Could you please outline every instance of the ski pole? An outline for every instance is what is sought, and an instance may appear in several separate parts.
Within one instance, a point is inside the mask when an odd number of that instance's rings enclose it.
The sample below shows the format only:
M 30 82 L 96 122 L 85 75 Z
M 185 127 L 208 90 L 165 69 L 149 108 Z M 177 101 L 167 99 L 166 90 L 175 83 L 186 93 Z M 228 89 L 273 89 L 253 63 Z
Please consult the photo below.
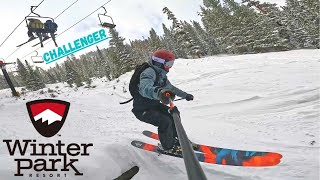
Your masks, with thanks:
M 181 120 L 181 119 L 178 113 L 178 109 L 174 105 L 169 92 L 166 92 L 165 96 L 169 98 L 169 100 L 170 108 L 174 122 L 180 144 L 185 165 L 188 177 L 189 180 L 207 180 L 207 179 L 199 163 L 198 159 L 195 154 L 185 131 L 182 125 Z
M 183 98 L 178 98 L 180 99 L 176 99 L 173 101 L 179 101 L 185 99 Z

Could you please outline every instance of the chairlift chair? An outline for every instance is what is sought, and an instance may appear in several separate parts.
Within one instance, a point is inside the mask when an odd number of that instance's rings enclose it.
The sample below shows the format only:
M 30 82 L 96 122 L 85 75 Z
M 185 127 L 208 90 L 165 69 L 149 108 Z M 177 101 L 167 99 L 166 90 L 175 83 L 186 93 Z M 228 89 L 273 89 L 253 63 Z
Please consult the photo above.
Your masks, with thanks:
M 36 52 L 36 55 L 35 56 L 31 56 L 31 59 L 33 63 L 44 63 L 44 61 L 42 57 L 43 56 L 38 56 L 38 51 L 34 51 Z M 38 59 L 41 58 L 41 60 Z
M 31 6 L 31 14 L 35 14 L 33 15 L 29 15 L 25 17 L 25 21 L 27 26 L 28 26 L 28 20 L 30 20 L 37 19 L 35 20 L 44 19 L 48 19 L 52 21 L 53 23 L 54 21 L 54 19 L 50 17 L 47 17 L 41 16 L 33 11 L 33 7 L 34 8 L 38 6 Z
M 29 30 L 31 29 L 35 29 L 36 30 L 35 33 L 38 38 L 39 38 L 41 45 L 42 48 L 43 46 L 43 41 L 44 41 L 49 38 L 45 38 L 47 33 L 48 33 L 45 27 L 45 23 L 40 20 L 40 19 L 49 20 L 55 24 L 54 19 L 50 17 L 44 17 L 34 12 L 34 8 L 38 6 L 31 6 L 31 13 L 29 13 L 34 15 L 29 15 L 25 17 L 25 21 L 28 28 L 28 32 L 29 34 Z M 54 32 L 51 32 L 50 34 L 52 39 L 54 40 L 56 47 L 57 45 L 55 41 L 55 36 Z M 16 47 L 19 47 L 27 43 L 35 39 L 36 38 L 31 38 L 26 42 Z M 38 21 L 38 23 L 33 23 L 31 24 L 36 26 L 35 27 L 31 27 L 30 25 L 32 21 Z M 34 32 L 32 31 L 31 30 L 32 37 Z M 30 38 L 30 35 L 28 34 L 29 36 Z
M 100 23 L 99 25 L 103 27 L 112 29 L 116 27 L 115 23 L 114 22 L 112 17 L 108 15 L 107 14 L 106 8 L 104 6 L 100 7 L 103 8 L 105 12 L 102 14 L 99 13 L 98 16 Z M 102 16 L 104 16 L 109 18 L 110 20 L 111 18 L 111 23 L 109 22 L 102 22 L 101 17 Z

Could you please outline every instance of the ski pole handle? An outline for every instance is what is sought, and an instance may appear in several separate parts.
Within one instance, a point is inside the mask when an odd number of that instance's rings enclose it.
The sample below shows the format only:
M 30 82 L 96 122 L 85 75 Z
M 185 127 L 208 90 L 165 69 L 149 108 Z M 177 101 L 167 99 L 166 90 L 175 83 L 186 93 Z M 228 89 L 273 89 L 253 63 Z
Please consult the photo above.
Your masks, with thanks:
M 166 92 L 165 96 L 166 94 L 166 97 L 170 98 L 169 99 L 170 109 L 172 109 L 176 106 L 173 104 L 172 98 L 171 100 L 171 96 L 169 92 Z

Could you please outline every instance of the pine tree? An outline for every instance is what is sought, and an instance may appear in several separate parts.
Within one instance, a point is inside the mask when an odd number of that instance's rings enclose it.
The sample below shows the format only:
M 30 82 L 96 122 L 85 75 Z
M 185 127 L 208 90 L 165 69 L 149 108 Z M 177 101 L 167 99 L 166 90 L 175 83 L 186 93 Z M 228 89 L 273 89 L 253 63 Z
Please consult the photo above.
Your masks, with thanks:
M 21 86 L 18 80 L 17 81 L 17 77 L 11 72 L 8 72 L 8 74 L 15 88 L 16 87 L 20 87 Z
M 68 60 L 63 64 L 65 65 L 66 75 L 66 82 L 70 85 L 68 86 L 73 87 L 73 83 L 74 84 L 78 87 L 82 86 L 83 85 L 81 79 L 79 75 L 74 69 L 70 60 Z
M 297 0 L 286 0 L 286 6 L 282 8 L 286 18 L 286 22 L 285 22 L 290 33 L 290 42 L 294 47 L 299 48 L 303 48 L 305 47 L 310 48 L 314 48 L 319 47 L 319 1 L 311 0 L 310 1 L 304 0 L 301 1 Z
M 26 88 L 32 91 L 35 91 L 41 89 L 45 87 L 45 85 L 42 81 L 40 75 L 34 70 L 32 68 L 28 63 L 29 62 L 25 61 L 27 72 L 28 70 L 28 74 L 26 84 Z
M 7 83 L 3 75 L 0 74 L 0 89 L 4 89 L 9 88 Z
M 57 82 L 56 78 L 55 77 L 52 73 L 54 72 L 52 68 L 51 68 L 47 70 L 41 69 L 43 68 L 37 67 L 39 68 L 35 68 L 38 69 L 44 83 L 47 84 L 53 84 Z
M 193 54 L 197 56 L 199 59 L 202 56 L 207 55 L 207 52 L 205 52 L 205 45 L 198 35 L 194 27 L 189 23 L 185 21 L 184 20 L 183 25 L 184 27 L 186 32 L 190 35 L 188 36 L 191 37 L 192 44 L 191 49 L 192 50 L 191 54 Z
M 95 76 L 94 74 L 95 68 L 90 58 L 87 57 L 87 55 L 80 55 L 80 60 L 78 61 L 80 61 L 82 65 L 85 70 L 86 76 L 89 76 L 87 77 L 91 78 Z
M 208 34 L 214 37 L 215 37 L 215 42 L 219 48 L 219 52 L 223 53 L 227 52 L 227 48 L 230 46 L 225 37 L 229 35 L 231 32 L 232 27 L 229 23 L 230 19 L 230 15 L 228 11 L 224 8 L 222 6 L 219 0 L 203 0 L 204 7 L 200 7 L 201 11 L 199 14 L 201 17 L 202 22 Z
M 150 57 L 151 52 L 149 50 L 149 44 L 148 40 L 144 39 L 145 40 L 138 40 L 130 41 L 131 51 L 131 56 L 133 60 L 134 63 L 135 61 L 135 64 L 142 64 L 144 62 L 148 61 Z
M 109 81 L 111 80 L 111 70 L 109 62 L 107 58 L 103 54 L 98 47 L 99 46 L 96 46 L 98 55 L 98 60 L 100 67 L 101 74 L 102 76 L 106 76 Z
M 192 49 L 193 45 L 194 47 L 195 45 L 188 33 L 185 30 L 182 24 L 177 19 L 173 13 L 166 7 L 164 8 L 163 9 L 163 13 L 167 14 L 169 20 L 172 20 L 172 27 L 174 38 L 176 39 L 180 46 L 178 53 L 179 53 L 180 57 L 184 58 L 188 58 L 187 54 L 188 55 L 190 55 L 194 56 L 196 52 Z
M 50 72 L 46 71 L 47 81 L 48 79 L 48 84 L 53 84 L 57 82 L 55 78 Z
M 198 37 L 200 41 L 201 47 L 203 47 L 204 52 L 209 55 L 214 55 L 219 53 L 219 48 L 213 36 L 211 35 L 201 27 L 200 23 L 195 21 L 192 21 L 193 27 L 194 27 Z
M 168 29 L 165 25 L 166 24 L 162 24 L 164 33 L 163 37 L 163 41 L 165 45 L 166 49 L 170 50 L 170 51 L 174 52 L 174 53 L 176 56 L 176 58 L 185 57 L 185 52 L 182 51 L 174 37 L 174 36 L 171 30 Z
M 104 58 L 101 52 L 96 45 L 97 49 L 97 54 L 95 55 L 94 56 L 95 69 L 97 77 L 101 78 L 105 76 L 105 67 L 103 65 Z
M 55 75 L 58 80 L 60 81 L 58 82 L 66 82 L 66 73 L 65 69 L 61 67 L 58 63 L 56 63 L 55 70 Z
M 25 66 L 21 61 L 20 59 L 17 59 L 17 63 L 16 61 L 17 65 L 18 75 L 22 82 L 22 85 L 26 85 L 27 84 L 28 72 Z
M 110 54 L 109 58 L 111 61 L 113 65 L 114 70 L 113 71 L 113 78 L 117 78 L 121 75 L 135 68 L 136 62 L 135 63 L 130 55 L 130 46 L 124 44 L 124 40 L 126 40 L 122 37 L 118 35 L 120 34 L 114 29 L 110 29 L 110 36 L 111 34 L 112 38 L 110 41 Z
M 259 1 L 247 0 L 242 1 L 244 2 L 248 2 L 248 7 L 254 7 L 261 13 L 250 12 L 255 13 L 253 20 L 254 24 L 248 23 L 247 27 L 244 28 L 244 31 L 246 31 L 246 36 L 251 36 L 250 43 L 246 43 L 251 45 L 250 47 L 253 52 L 263 52 L 278 51 L 291 49 L 291 45 L 290 45 L 286 29 L 283 25 L 282 13 L 279 8 L 275 4 L 265 3 L 261 4 Z
M 57 80 L 57 82 L 63 82 L 61 76 L 57 71 L 56 69 L 53 69 L 53 73 L 55 77 Z
M 150 46 L 149 45 L 150 49 L 149 48 L 150 52 L 154 52 L 156 50 L 164 48 L 164 47 L 161 41 L 159 36 L 157 34 L 153 28 L 151 28 L 150 32 L 149 30 L 150 36 L 149 38 L 148 38 Z

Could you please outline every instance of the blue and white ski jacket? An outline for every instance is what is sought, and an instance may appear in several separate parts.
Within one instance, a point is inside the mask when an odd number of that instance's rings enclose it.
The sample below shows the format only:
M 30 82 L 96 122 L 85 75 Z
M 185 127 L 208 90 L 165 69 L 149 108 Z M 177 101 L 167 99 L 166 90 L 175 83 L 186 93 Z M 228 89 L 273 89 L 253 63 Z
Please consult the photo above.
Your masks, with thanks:
M 187 96 L 187 93 L 172 85 L 169 80 L 168 81 L 167 74 L 168 72 L 154 65 L 150 62 L 148 62 L 150 66 L 154 67 L 152 68 L 150 67 L 144 70 L 140 75 L 140 84 L 138 85 L 139 89 L 139 92 L 142 97 L 143 98 L 134 99 L 134 109 L 149 109 L 146 107 L 148 107 L 152 108 L 156 106 L 160 103 L 158 95 L 160 90 L 162 89 L 166 89 L 171 91 L 177 95 L 178 96 L 184 98 Z M 158 76 L 158 82 L 154 82 L 156 81 L 157 74 Z

